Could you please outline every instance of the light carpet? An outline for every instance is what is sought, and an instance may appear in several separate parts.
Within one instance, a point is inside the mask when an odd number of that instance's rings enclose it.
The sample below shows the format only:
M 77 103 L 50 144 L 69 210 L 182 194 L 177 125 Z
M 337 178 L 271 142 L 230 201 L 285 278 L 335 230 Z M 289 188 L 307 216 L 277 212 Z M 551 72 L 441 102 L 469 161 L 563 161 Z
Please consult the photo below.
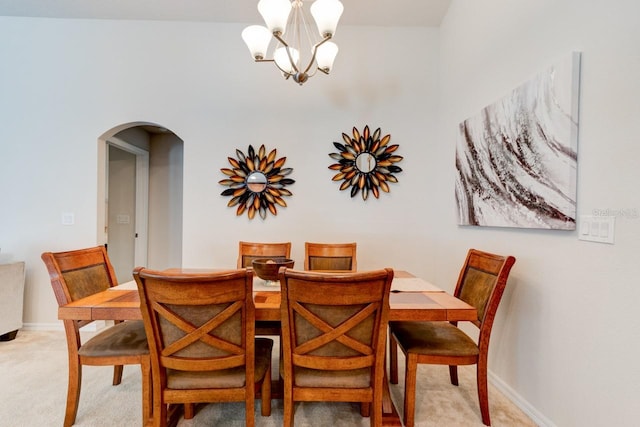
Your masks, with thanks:
M 63 331 L 20 331 L 15 340 L 0 343 L 0 426 L 15 427 L 34 427 L 61 426 L 63 422 L 67 383 L 67 355 L 65 335 Z M 140 371 L 139 366 L 125 366 L 121 385 L 111 386 L 112 368 L 84 366 L 81 393 L 76 427 L 124 427 L 142 425 Z M 416 426 L 482 426 L 475 383 L 475 367 L 459 367 L 460 387 L 450 385 L 447 367 L 421 365 L 418 370 Z M 300 403 L 296 405 L 295 426 L 369 426 L 369 419 L 360 417 L 358 404 L 338 403 Z M 179 421 L 179 427 L 244 426 L 244 405 L 240 403 L 220 403 L 199 406 L 195 418 Z M 494 388 L 489 387 L 492 426 L 536 426 L 523 412 Z M 273 399 L 271 417 L 262 417 L 259 412 L 260 404 L 256 402 L 256 426 L 282 426 L 282 401 Z M 399 384 L 391 386 L 392 397 L 402 415 L 403 383 L 402 377 Z M 400 354 L 399 372 L 404 371 L 404 358 Z M 83 333 L 84 338 L 91 333 Z

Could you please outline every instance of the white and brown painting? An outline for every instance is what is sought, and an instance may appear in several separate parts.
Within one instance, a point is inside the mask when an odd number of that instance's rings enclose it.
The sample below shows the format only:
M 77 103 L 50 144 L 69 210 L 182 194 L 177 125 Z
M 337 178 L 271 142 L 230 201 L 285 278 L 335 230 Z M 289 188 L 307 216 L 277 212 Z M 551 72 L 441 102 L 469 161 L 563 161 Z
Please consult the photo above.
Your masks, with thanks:
M 456 196 L 459 225 L 466 225 L 574 230 L 576 222 L 576 193 L 579 77 L 580 53 L 573 53 L 514 90 L 507 96 L 483 109 L 479 114 L 466 120 L 459 125 L 459 135 L 456 153 Z

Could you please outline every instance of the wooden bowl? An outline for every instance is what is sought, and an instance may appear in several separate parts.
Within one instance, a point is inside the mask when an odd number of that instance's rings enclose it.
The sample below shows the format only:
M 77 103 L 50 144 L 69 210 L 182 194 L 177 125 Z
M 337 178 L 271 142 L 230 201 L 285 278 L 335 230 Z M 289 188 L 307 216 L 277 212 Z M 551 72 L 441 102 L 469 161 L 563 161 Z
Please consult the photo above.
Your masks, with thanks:
M 260 278 L 267 281 L 278 281 L 278 271 L 280 267 L 292 268 L 294 265 L 294 260 L 281 257 L 273 257 L 271 258 L 262 258 L 253 260 L 252 265 L 255 274 Z

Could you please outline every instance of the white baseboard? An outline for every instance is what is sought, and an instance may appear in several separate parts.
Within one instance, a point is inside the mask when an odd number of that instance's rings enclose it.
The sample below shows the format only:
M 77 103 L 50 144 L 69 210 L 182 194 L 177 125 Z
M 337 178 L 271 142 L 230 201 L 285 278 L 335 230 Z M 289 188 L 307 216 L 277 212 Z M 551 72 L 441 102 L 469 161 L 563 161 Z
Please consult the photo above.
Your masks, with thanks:
M 536 423 L 539 427 L 557 427 L 554 423 L 541 413 L 520 395 L 497 376 L 490 371 L 488 373 L 488 378 L 492 385 L 499 390 L 510 400 Z
M 64 327 L 62 321 L 54 323 L 24 323 L 21 330 L 30 331 L 63 331 Z M 93 332 L 101 330 L 107 326 L 107 321 L 102 320 L 98 321 L 95 321 L 81 329 L 82 331 Z
M 55 323 L 24 323 L 21 329 L 27 331 L 64 331 L 63 322 L 57 322 Z

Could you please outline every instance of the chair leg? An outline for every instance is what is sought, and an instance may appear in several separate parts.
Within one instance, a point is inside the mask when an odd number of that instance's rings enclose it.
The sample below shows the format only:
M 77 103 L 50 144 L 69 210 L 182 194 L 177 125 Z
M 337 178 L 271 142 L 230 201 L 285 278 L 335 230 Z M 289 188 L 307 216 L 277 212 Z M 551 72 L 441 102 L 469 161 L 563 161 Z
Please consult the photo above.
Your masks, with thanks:
M 398 345 L 395 339 L 392 334 L 389 334 L 389 352 L 390 368 L 389 366 L 390 372 L 390 384 L 398 384 Z
M 416 379 L 417 375 L 417 357 L 415 354 L 407 353 L 406 356 L 405 383 L 404 410 L 404 423 L 405 427 L 413 427 L 415 420 Z
M 167 404 L 163 402 L 155 402 L 153 412 L 153 420 L 152 427 L 164 427 L 168 425 L 169 408 Z M 156 394 L 154 390 L 154 396 Z
M 271 367 L 269 366 L 266 372 L 261 385 L 261 416 L 271 416 Z
M 119 385 L 121 382 L 123 371 L 123 366 L 121 365 L 115 365 L 114 368 L 113 383 L 114 387 L 115 385 Z
M 456 365 L 450 365 L 449 368 L 451 383 L 452 384 L 456 386 L 460 385 L 459 384 L 458 379 L 458 370 Z
M 360 412 L 361 416 L 366 418 L 371 416 L 371 406 L 370 402 L 360 402 Z
M 381 427 L 383 418 L 383 403 L 384 393 L 382 389 L 384 388 L 382 384 L 378 384 L 376 387 L 376 390 L 374 390 L 373 399 L 371 412 L 370 417 L 370 426 L 375 427 Z
M 477 366 L 477 381 L 478 395 L 482 419 L 484 425 L 489 426 L 491 425 L 490 418 L 488 396 L 487 371 L 487 358 L 480 357 Z
M 255 400 L 256 396 L 255 383 L 254 381 L 245 381 L 245 427 L 255 427 Z
M 153 406 L 152 389 L 151 370 L 150 361 L 147 357 L 147 359 L 141 362 L 141 372 L 142 394 L 143 425 L 147 426 L 151 423 L 153 416 L 153 411 L 152 413 Z
M 73 360 L 70 356 L 69 363 L 69 372 L 66 409 L 64 423 L 64 427 L 71 427 L 75 422 L 77 414 L 79 402 L 82 373 L 82 367 L 76 356 Z
M 276 336 L 278 336 L 279 358 L 280 361 L 284 360 L 283 359 L 283 340 L 281 330 L 280 333 Z M 279 379 L 283 378 L 281 370 L 281 365 L 282 364 L 278 363 L 278 377 Z
M 292 390 L 285 385 L 283 400 L 283 427 L 293 427 L 294 419 L 294 409 L 295 402 L 293 401 Z
M 184 419 L 187 420 L 193 419 L 193 418 L 195 414 L 195 404 L 193 403 L 185 403 L 184 406 Z

